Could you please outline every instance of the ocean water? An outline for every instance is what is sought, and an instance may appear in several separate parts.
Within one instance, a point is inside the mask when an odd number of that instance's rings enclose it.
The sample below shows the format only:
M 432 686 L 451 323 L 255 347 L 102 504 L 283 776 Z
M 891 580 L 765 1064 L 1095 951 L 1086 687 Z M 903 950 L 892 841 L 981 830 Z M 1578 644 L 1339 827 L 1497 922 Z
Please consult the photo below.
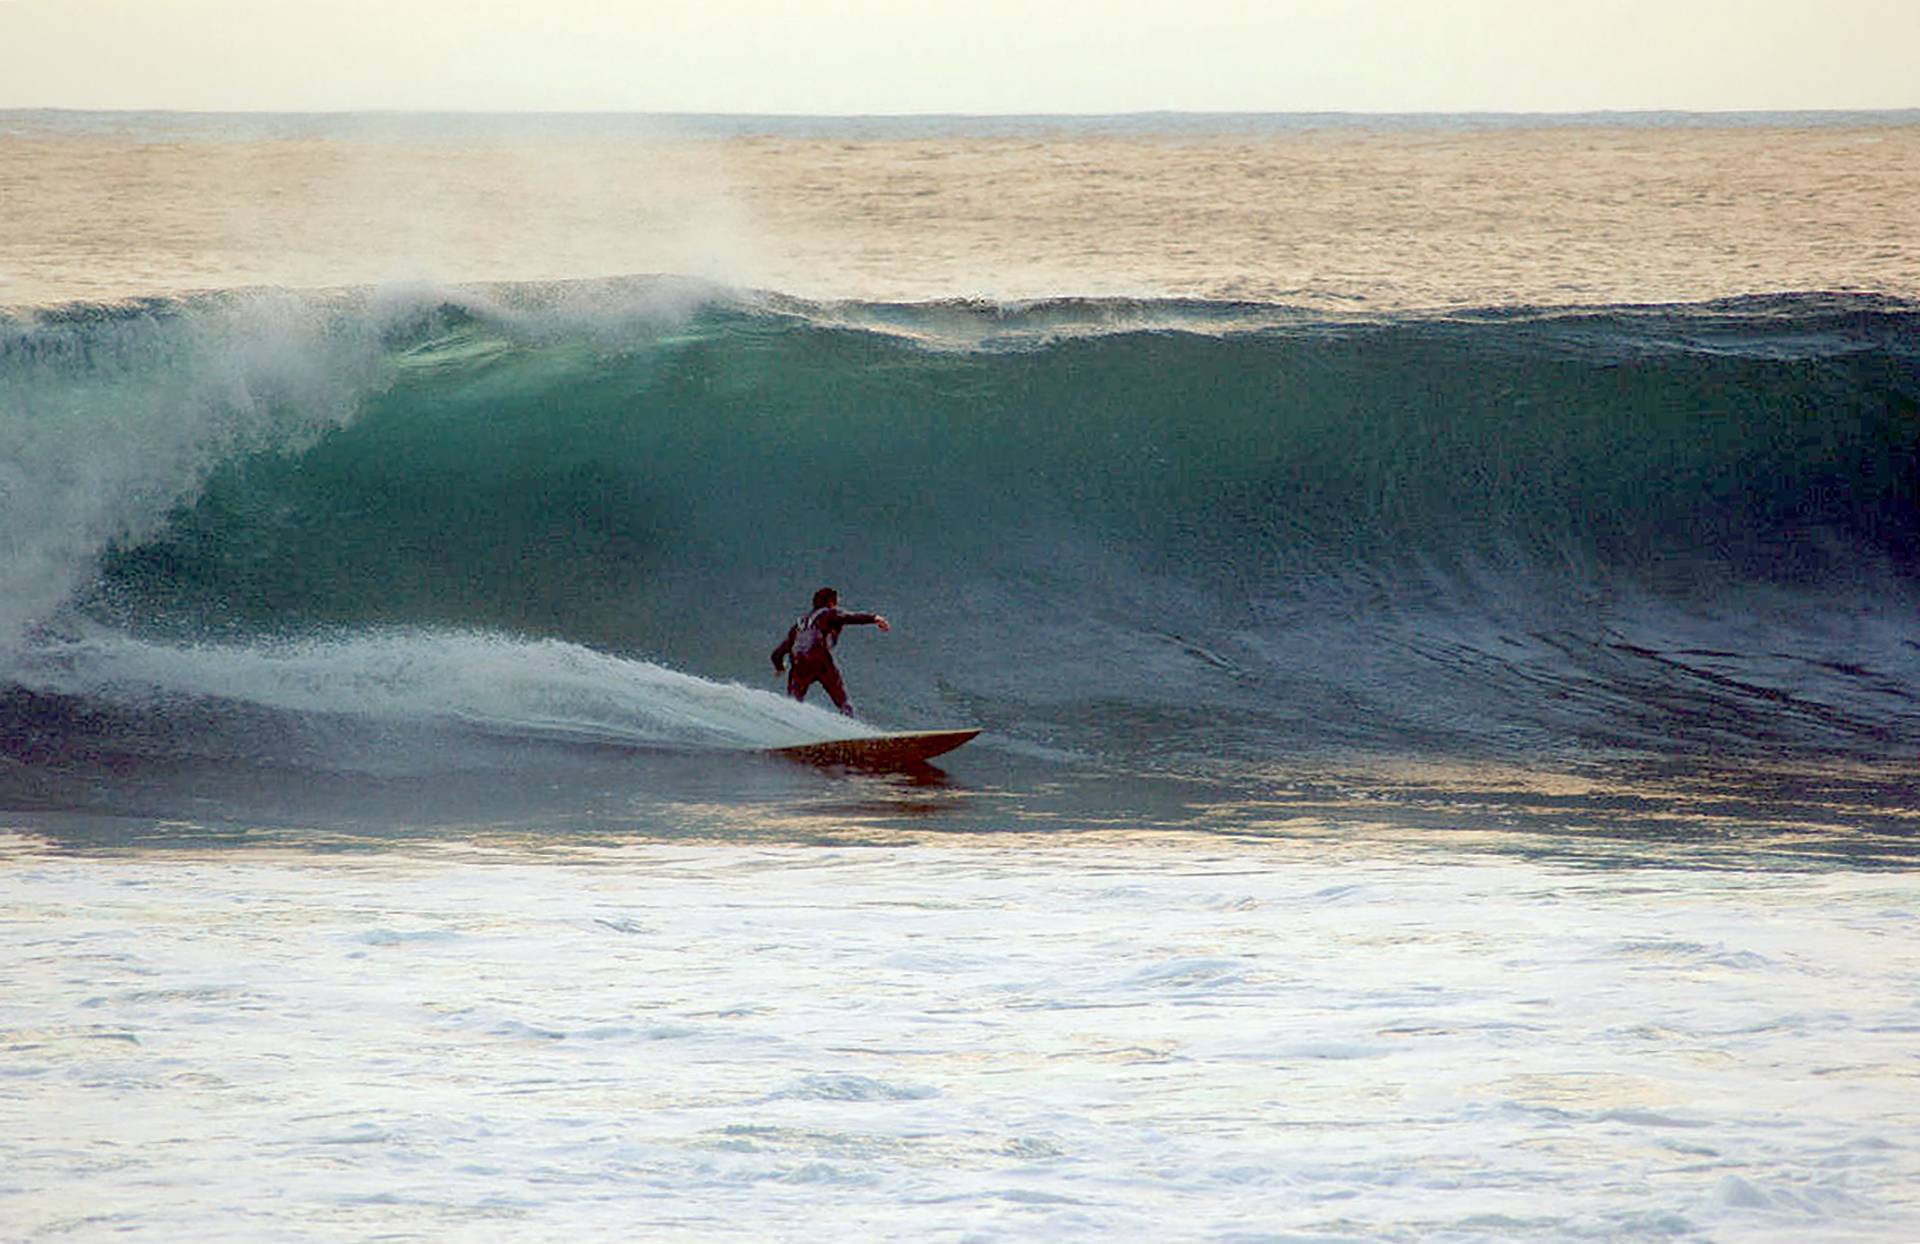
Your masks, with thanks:
M 0 113 L 0 1237 L 24 1239 L 455 1239 L 1900 1240 L 1920 1232 L 1920 788 L 1920 119 L 1913 115 L 867 119 L 204 116 Z M 849 631 L 840 653 L 859 718 L 783 699 L 765 656 L 822 581 L 895 627 Z M 984 731 L 937 767 L 883 775 L 794 766 L 768 747 L 941 724 Z

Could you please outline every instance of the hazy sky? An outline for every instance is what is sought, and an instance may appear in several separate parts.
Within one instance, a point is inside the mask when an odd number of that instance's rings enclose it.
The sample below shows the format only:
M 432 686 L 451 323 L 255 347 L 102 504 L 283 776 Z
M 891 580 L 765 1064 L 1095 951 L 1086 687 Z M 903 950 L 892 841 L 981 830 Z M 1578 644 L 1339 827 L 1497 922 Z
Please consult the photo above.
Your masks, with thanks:
M 1920 0 L 862 0 L 0 0 L 0 107 L 262 110 L 407 109 L 584 110 L 853 113 L 1195 110 L 1368 111 L 1891 108 L 1920 106 Z

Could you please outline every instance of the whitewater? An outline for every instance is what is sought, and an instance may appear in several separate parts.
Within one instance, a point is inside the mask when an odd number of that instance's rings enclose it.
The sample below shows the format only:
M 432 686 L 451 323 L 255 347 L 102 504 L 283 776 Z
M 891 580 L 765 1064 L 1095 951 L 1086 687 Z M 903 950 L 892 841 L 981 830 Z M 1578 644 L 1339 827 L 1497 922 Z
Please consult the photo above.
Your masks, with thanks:
M 925 119 L 309 118 L 0 113 L 0 122 L 0 636 L 0 1234 L 9 1238 L 1300 1239 L 1906 1239 L 1919 1227 L 1914 756 L 1920 753 L 1920 241 L 1906 212 L 1920 131 L 1909 113 L 1738 117 Z M 849 633 L 840 655 L 860 718 L 784 699 L 766 654 L 821 582 L 895 626 Z M 881 775 L 792 765 L 767 748 L 947 724 L 984 732 L 935 768 Z

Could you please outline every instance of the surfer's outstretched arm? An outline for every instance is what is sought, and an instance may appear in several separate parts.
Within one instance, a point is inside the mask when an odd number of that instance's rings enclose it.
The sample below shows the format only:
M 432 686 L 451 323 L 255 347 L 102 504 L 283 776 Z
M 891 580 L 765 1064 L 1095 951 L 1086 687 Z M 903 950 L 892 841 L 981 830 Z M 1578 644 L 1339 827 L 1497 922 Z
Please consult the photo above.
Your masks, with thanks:
M 841 624 L 875 624 L 882 632 L 891 630 L 889 621 L 883 616 L 875 613 L 861 612 L 838 612 L 837 619 Z

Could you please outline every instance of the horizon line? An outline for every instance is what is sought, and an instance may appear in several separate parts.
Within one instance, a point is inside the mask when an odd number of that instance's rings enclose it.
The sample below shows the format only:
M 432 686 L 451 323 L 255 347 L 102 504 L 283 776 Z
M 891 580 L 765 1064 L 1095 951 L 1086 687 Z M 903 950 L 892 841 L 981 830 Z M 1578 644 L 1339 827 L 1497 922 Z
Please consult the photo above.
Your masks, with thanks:
M 605 117 L 641 117 L 739 120 L 832 120 L 855 121 L 970 120 L 1324 117 L 1355 118 L 1470 117 L 1757 116 L 1920 115 L 1920 104 L 1891 107 L 1759 107 L 1719 108 L 1643 107 L 1560 109 L 1473 108 L 1469 109 L 1134 109 L 1110 112 L 1056 111 L 993 111 L 835 112 L 535 108 L 265 108 L 227 109 L 140 107 L 91 108 L 54 105 L 0 105 L 0 114 L 24 114 L 332 117 L 336 116 Z

